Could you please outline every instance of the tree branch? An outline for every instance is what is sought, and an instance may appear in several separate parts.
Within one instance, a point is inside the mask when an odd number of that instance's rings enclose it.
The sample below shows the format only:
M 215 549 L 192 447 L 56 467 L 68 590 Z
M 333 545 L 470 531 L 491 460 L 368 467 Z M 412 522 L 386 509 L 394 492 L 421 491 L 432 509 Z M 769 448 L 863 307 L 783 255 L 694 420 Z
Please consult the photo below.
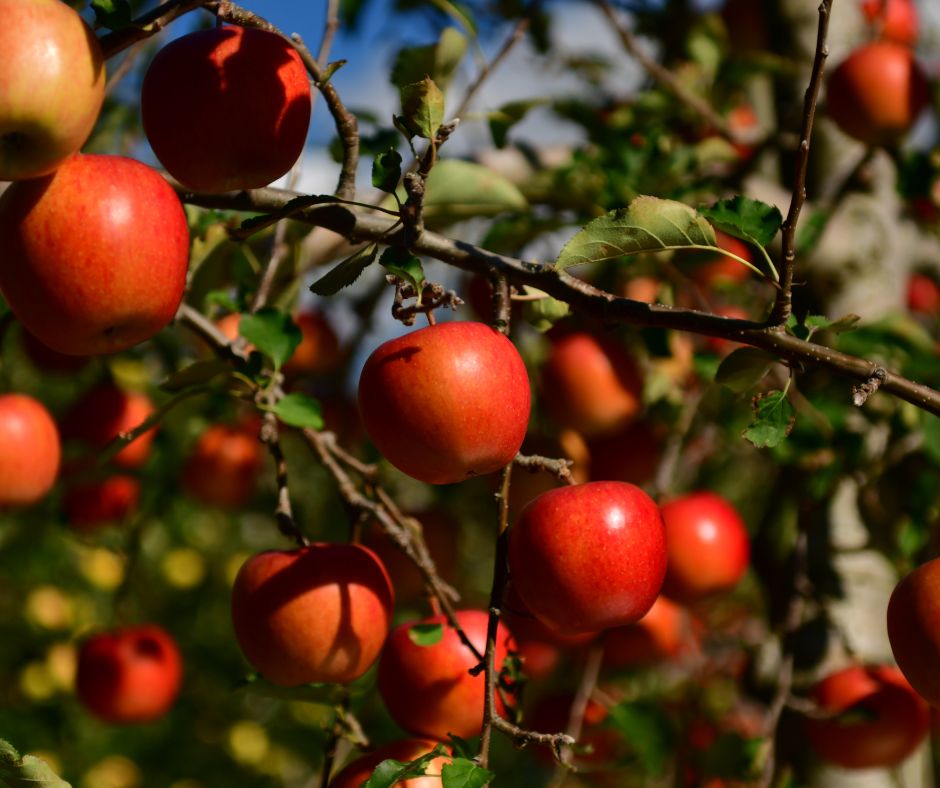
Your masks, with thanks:
M 204 5 L 207 0 L 169 0 L 151 11 L 137 18 L 130 24 L 120 30 L 107 34 L 98 39 L 105 59 L 109 59 L 135 43 L 146 39 L 158 33 L 177 18 Z

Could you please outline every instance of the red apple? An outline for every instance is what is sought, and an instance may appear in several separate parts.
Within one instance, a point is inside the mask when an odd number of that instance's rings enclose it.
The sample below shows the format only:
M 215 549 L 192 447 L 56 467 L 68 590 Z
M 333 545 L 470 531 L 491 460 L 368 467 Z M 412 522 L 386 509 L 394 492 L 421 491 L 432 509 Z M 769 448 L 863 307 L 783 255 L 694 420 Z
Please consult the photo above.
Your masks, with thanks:
M 103 101 L 106 76 L 103 56 L 96 37 L 78 13 L 60 0 L 0 0 L 0 181 L 34 178 L 50 173 L 84 144 L 96 121 Z
M 68 525 L 79 532 L 90 532 L 108 524 L 122 522 L 137 509 L 140 496 L 140 482 L 133 477 L 125 475 L 115 475 L 103 479 L 78 481 L 66 486 L 63 498 L 63 507 Z
M 422 739 L 407 739 L 393 742 L 380 747 L 368 754 L 358 758 L 349 764 L 329 782 L 329 788 L 361 788 L 382 761 L 390 759 L 403 763 L 409 763 L 434 750 L 439 743 Z M 395 788 L 441 788 L 442 782 L 440 775 L 442 767 L 451 761 L 448 757 L 441 756 L 431 761 L 425 767 L 426 776 L 410 778 L 395 783 Z
M 245 425 L 214 424 L 210 426 L 203 432 L 186 461 L 182 473 L 182 485 L 189 495 L 203 503 L 235 509 L 244 505 L 253 497 L 263 466 L 264 449 L 259 440 L 257 427 L 253 430 Z
M 727 120 L 731 131 L 742 136 L 753 135 L 759 130 L 760 121 L 753 107 L 747 103 L 742 103 L 732 108 L 727 114 Z M 755 146 L 749 142 L 734 142 L 733 146 L 740 159 L 747 160 L 755 153 Z
M 662 517 L 654 501 L 637 486 L 619 482 L 592 482 L 544 492 L 527 506 L 510 532 L 509 565 L 513 585 L 526 606 L 548 627 L 563 634 L 591 632 L 636 622 L 649 610 L 659 592 L 666 570 L 666 542 Z
M 24 329 L 21 333 L 21 340 L 22 348 L 32 364 L 40 371 L 51 374 L 65 375 L 77 372 L 86 367 L 90 361 L 89 357 L 62 354 L 45 345 Z
M 61 452 L 59 434 L 54 421 L 44 406 L 32 397 L 26 395 L 13 393 L 0 395 L 0 508 L 29 505 L 40 500 L 53 488 L 58 472 Z
M 919 31 L 919 22 L 916 6 L 912 0 L 862 0 L 861 7 L 866 20 L 877 28 L 884 39 L 894 41 L 904 45 L 911 46 L 916 42 Z
M 288 172 L 302 151 L 309 124 L 311 108 L 309 77 L 297 51 L 282 37 L 265 31 L 231 26 L 195 32 L 172 41 L 156 55 L 145 76 L 141 91 L 141 111 L 144 129 L 155 154 L 171 175 L 191 190 L 209 192 L 260 188 Z
M 853 51 L 829 76 L 827 91 L 828 114 L 843 132 L 868 145 L 880 145 L 894 143 L 909 130 L 929 101 L 929 90 L 927 79 L 909 48 L 887 40 L 864 45 Z
M 553 417 L 560 425 L 571 428 L 588 438 L 611 433 L 623 428 L 637 417 L 642 405 L 642 376 L 631 356 L 622 347 L 609 340 L 600 340 L 585 332 L 560 333 L 552 338 L 550 354 L 542 370 L 541 391 L 546 406 Z
M 478 735 L 482 729 L 485 685 L 483 673 L 473 676 L 468 672 L 479 663 L 472 651 L 462 643 L 456 631 L 448 625 L 444 616 L 435 616 L 419 622 L 411 622 L 397 627 L 390 635 L 379 664 L 378 679 L 379 691 L 392 718 L 404 729 L 415 735 L 446 741 L 449 732 L 466 739 Z M 457 612 L 457 620 L 469 639 L 482 655 L 485 649 L 488 615 L 485 611 L 465 610 Z M 422 646 L 412 640 L 410 629 L 417 624 L 443 626 L 443 638 L 434 645 Z M 500 623 L 496 640 L 495 663 L 499 670 L 513 645 L 509 631 Z M 497 697 L 497 707 L 502 714 L 505 710 Z
M 276 685 L 291 686 L 314 682 L 348 683 L 362 675 L 378 657 L 389 629 L 393 605 L 393 591 L 386 570 L 372 551 L 359 545 L 316 543 L 296 550 L 263 552 L 247 560 L 237 575 L 232 592 L 232 617 L 237 640 L 248 661 L 267 679 Z
M 63 439 L 76 440 L 97 451 L 104 449 L 113 439 L 136 428 L 154 413 L 154 406 L 144 393 L 122 390 L 112 383 L 108 382 L 97 385 L 88 391 L 71 407 L 62 424 Z M 154 428 L 145 432 L 123 448 L 113 457 L 113 462 L 120 467 L 131 469 L 139 468 L 149 460 L 156 429 Z
M 433 484 L 456 483 L 476 475 L 492 473 L 509 463 L 520 449 L 527 427 L 531 401 L 529 382 L 523 360 L 508 338 L 480 322 L 451 322 L 424 328 L 384 343 L 373 352 L 365 363 L 359 382 L 359 406 L 365 429 L 374 444 L 393 466 L 416 479 Z
M 615 668 L 655 665 L 667 661 L 680 653 L 689 632 L 688 612 L 664 596 L 659 596 L 645 616 L 634 624 L 608 630 L 604 635 L 604 665 Z
M 322 313 L 309 311 L 296 314 L 293 319 L 302 331 L 302 340 L 283 368 L 285 375 L 293 376 L 310 375 L 322 375 L 335 369 L 341 359 L 339 341 L 331 325 Z
M 823 759 L 848 769 L 859 769 L 894 766 L 907 758 L 926 736 L 930 723 L 928 706 L 913 690 L 898 669 L 892 666 L 852 666 L 827 676 L 813 689 L 813 697 L 827 717 L 805 719 L 805 728 L 812 745 Z
M 913 273 L 908 281 L 907 300 L 909 309 L 913 312 L 926 315 L 934 315 L 940 312 L 940 286 L 934 278 L 924 273 Z
M 180 688 L 182 676 L 182 660 L 175 642 L 167 632 L 155 625 L 140 625 L 98 634 L 85 641 L 79 653 L 76 681 L 76 687 L 79 699 L 87 709 L 106 722 L 123 724 L 153 721 L 163 716 L 174 703 Z
M 718 285 L 733 285 L 747 280 L 751 273 L 749 269 L 732 258 L 719 254 L 708 254 L 700 256 L 696 255 L 691 273 L 693 280 L 701 287 L 710 289 Z M 753 262 L 753 255 L 747 244 L 742 241 L 719 230 L 715 230 L 717 246 L 749 262 Z
M 721 496 L 711 492 L 703 491 L 680 496 L 661 506 L 668 552 L 668 569 L 662 592 L 680 604 L 689 604 L 733 588 L 739 581 L 748 567 L 750 552 L 749 539 L 745 525 L 735 508 Z
M 887 629 L 895 659 L 907 679 L 918 693 L 934 706 L 940 707 L 940 677 L 936 668 L 940 661 L 940 559 L 935 558 L 918 567 L 901 580 L 892 594 L 887 611 Z
M 0 235 L 4 243 L 0 264 L 0 290 L 21 323 L 42 342 L 58 352 L 75 355 L 93 355 L 117 352 L 150 338 L 171 321 L 183 296 L 188 265 L 189 237 L 185 213 L 175 192 L 155 170 L 130 159 L 115 156 L 75 155 L 49 176 L 15 183 L 0 196 Z

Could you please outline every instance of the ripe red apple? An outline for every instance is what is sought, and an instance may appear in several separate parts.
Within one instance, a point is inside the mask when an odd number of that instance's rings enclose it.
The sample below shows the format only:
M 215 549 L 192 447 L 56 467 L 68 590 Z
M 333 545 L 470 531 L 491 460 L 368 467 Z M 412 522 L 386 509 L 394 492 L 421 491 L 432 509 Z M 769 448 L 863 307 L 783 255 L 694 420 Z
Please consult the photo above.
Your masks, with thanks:
M 893 652 L 900 669 L 916 691 L 931 704 L 940 707 L 940 677 L 937 670 L 940 658 L 940 559 L 933 559 L 918 567 L 901 580 L 892 594 L 887 611 L 887 629 Z
M 635 485 L 618 482 L 592 482 L 544 492 L 527 506 L 510 532 L 509 565 L 513 584 L 525 605 L 548 627 L 563 634 L 591 632 L 636 622 L 649 610 L 659 592 L 666 570 L 666 541 L 660 509 L 648 495 Z
M 865 667 L 856 665 L 831 674 L 816 685 L 812 695 L 822 711 L 831 715 L 824 718 L 806 718 L 805 728 L 812 745 L 823 759 L 848 769 L 858 769 L 893 766 L 907 758 L 918 746 L 927 734 L 930 722 L 928 706 L 914 691 L 897 668 L 890 666 Z
M 263 466 L 264 449 L 259 440 L 257 426 L 216 424 L 210 426 L 202 433 L 185 463 L 182 473 L 182 485 L 189 495 L 204 503 L 233 509 L 241 507 L 253 497 Z
M 360 788 L 368 779 L 379 764 L 388 758 L 402 763 L 409 763 L 432 751 L 439 743 L 423 739 L 407 739 L 393 742 L 380 747 L 350 763 L 329 782 L 329 788 Z M 451 760 L 443 755 L 426 764 L 425 771 L 427 776 L 410 778 L 395 783 L 395 788 L 442 788 L 441 768 Z
M 560 425 L 571 428 L 588 438 L 617 431 L 634 420 L 641 410 L 642 376 L 633 359 L 622 347 L 609 340 L 599 340 L 587 332 L 559 333 L 552 338 L 549 356 L 542 370 L 541 389 L 545 404 L 552 416 Z
M 912 0 L 862 0 L 861 7 L 866 20 L 878 29 L 882 38 L 908 46 L 912 46 L 917 40 L 919 32 L 919 21 L 916 6 Z
M 71 355 L 95 355 L 117 352 L 152 337 L 172 319 L 183 296 L 188 264 L 189 238 L 186 217 L 176 193 L 156 171 L 131 159 L 116 156 L 76 155 L 67 160 L 51 176 L 15 183 L 0 196 L 0 235 L 3 239 L 3 254 L 0 258 L 0 291 L 24 327 L 52 349 Z
M 78 697 L 87 709 L 106 722 L 121 724 L 147 722 L 161 718 L 172 706 L 179 692 L 182 676 L 182 660 L 175 641 L 166 631 L 155 625 L 140 625 L 97 634 L 85 641 L 79 652 L 76 682 Z
M 80 532 L 90 532 L 108 524 L 123 522 L 137 509 L 140 497 L 140 483 L 136 478 L 125 475 L 114 475 L 106 478 L 78 481 L 67 485 L 63 497 L 63 508 L 68 526 Z
M 827 95 L 828 114 L 844 133 L 869 145 L 880 145 L 894 143 L 909 130 L 929 101 L 929 89 L 926 77 L 910 49 L 900 44 L 888 41 L 879 41 L 866 44 L 853 51 L 831 74 L 828 80 Z
M 359 405 L 365 429 L 373 443 L 392 465 L 413 478 L 432 484 L 456 483 L 475 475 L 493 473 L 511 461 L 521 446 L 527 428 L 531 399 L 528 377 L 521 356 L 506 336 L 478 322 L 454 322 L 429 326 L 384 343 L 373 352 L 365 363 L 359 382 Z
M 302 331 L 302 340 L 283 368 L 285 375 L 293 376 L 310 375 L 322 375 L 335 369 L 341 359 L 339 340 L 332 327 L 324 315 L 318 312 L 306 311 L 293 316 L 294 321 Z
M 144 393 L 122 390 L 110 382 L 105 382 L 92 388 L 73 404 L 64 419 L 62 426 L 63 439 L 76 440 L 97 451 L 104 449 L 113 439 L 136 428 L 154 413 L 154 405 Z M 141 467 L 149 459 L 156 431 L 154 427 L 145 432 L 118 452 L 113 459 L 114 464 L 124 468 L 133 469 Z
M 485 685 L 483 673 L 473 676 L 468 672 L 479 663 L 472 651 L 462 643 L 456 631 L 448 625 L 444 616 L 435 616 L 419 622 L 410 622 L 397 627 L 390 635 L 379 664 L 378 679 L 379 691 L 390 714 L 401 727 L 415 735 L 446 741 L 448 732 L 466 739 L 478 735 L 482 729 Z M 475 610 L 464 610 L 457 613 L 457 620 L 469 639 L 482 654 L 485 649 L 488 613 Z M 416 624 L 429 625 L 440 624 L 444 627 L 442 639 L 434 645 L 424 646 L 415 643 L 409 633 Z M 495 664 L 499 670 L 514 644 L 508 630 L 500 623 L 496 639 Z M 497 697 L 497 706 L 501 714 L 506 711 Z
M 96 37 L 78 13 L 60 0 L 0 0 L 0 158 L 0 181 L 34 178 L 50 173 L 84 144 L 96 121 L 103 101 L 106 76 L 103 56 Z
M 634 624 L 608 630 L 604 635 L 604 664 L 609 667 L 621 668 L 659 664 L 677 656 L 685 645 L 690 629 L 687 611 L 664 596 L 659 596 L 645 616 Z
M 689 604 L 733 588 L 741 578 L 748 567 L 750 552 L 749 540 L 745 524 L 734 507 L 722 497 L 712 492 L 702 491 L 681 496 L 663 504 L 661 508 L 668 552 L 668 569 L 663 587 L 663 593 L 681 604 Z
M 59 434 L 54 421 L 44 406 L 32 397 L 26 395 L 13 393 L 0 395 L 0 508 L 29 505 L 40 500 L 53 488 L 58 472 L 61 452 Z
M 908 281 L 907 300 L 909 309 L 913 312 L 926 315 L 934 315 L 940 312 L 940 286 L 934 278 L 924 273 L 913 273 Z
M 265 31 L 233 26 L 195 32 L 173 41 L 157 53 L 144 78 L 141 93 L 141 110 L 144 130 L 156 155 L 173 177 L 192 190 L 208 192 L 261 188 L 288 172 L 302 151 L 309 124 L 311 108 L 309 77 L 297 51 L 282 37 Z
M 296 550 L 263 552 L 248 559 L 237 574 L 232 593 L 232 617 L 237 640 L 248 661 L 267 679 L 276 685 L 291 686 L 314 682 L 348 683 L 362 675 L 378 656 L 389 630 L 394 596 L 386 570 L 373 552 L 361 545 L 316 543 Z

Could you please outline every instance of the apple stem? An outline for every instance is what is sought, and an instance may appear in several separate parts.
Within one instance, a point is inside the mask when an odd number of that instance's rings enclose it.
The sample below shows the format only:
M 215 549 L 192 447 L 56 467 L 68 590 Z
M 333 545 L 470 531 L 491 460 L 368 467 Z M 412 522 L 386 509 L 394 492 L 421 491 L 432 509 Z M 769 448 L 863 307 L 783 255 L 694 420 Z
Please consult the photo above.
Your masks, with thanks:
M 430 326 L 436 326 L 436 319 L 432 311 L 428 311 L 425 313 L 428 322 Z

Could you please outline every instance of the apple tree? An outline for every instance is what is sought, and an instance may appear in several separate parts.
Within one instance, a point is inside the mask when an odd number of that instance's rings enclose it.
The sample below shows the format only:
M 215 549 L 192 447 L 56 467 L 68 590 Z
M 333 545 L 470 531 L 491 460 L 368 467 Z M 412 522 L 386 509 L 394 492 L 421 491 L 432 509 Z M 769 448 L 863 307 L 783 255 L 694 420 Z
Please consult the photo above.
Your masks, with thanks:
M 288 4 L 215 0 L 0 0 L 0 676 L 0 784 L 108 786 L 680 786 L 931 785 L 940 749 L 931 743 L 932 706 L 940 705 L 940 491 L 940 176 L 936 116 L 937 8 L 910 0 L 591 0 L 585 3 L 328 0 L 300 36 L 293 27 L 312 12 Z

